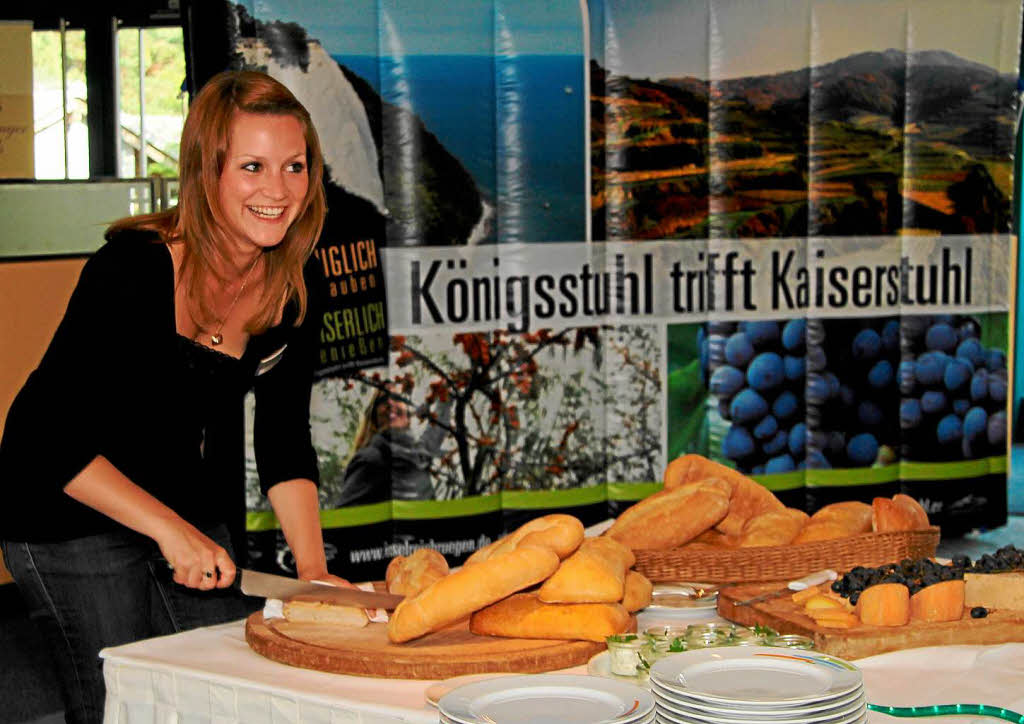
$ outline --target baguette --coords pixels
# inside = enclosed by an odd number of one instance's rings
[[[783,510],[766,512],[749,519],[744,526],[739,542],[739,547],[754,547],[786,545],[792,541],[800,532],[809,519],[808,514],[803,511],[791,508],[784,508]]]
[[[286,620],[292,622],[298,622],[326,624],[349,627],[364,627],[370,622],[363,608],[339,605],[332,602],[329,598],[321,597],[316,594],[300,594],[283,603],[283,613]]]
[[[390,617],[387,630],[390,641],[400,644],[446,627],[480,609],[548,578],[558,567],[560,560],[557,554],[549,548],[528,546],[496,555],[476,565],[463,568],[436,581],[416,596],[403,600]]]
[[[513,550],[521,546],[538,546],[550,548],[562,559],[568,557],[582,542],[584,535],[584,529],[581,521],[573,516],[564,514],[550,514],[531,520],[511,533],[476,551],[465,561],[464,566],[469,566],[482,562],[495,555]]]
[[[408,597],[417,595],[435,581],[448,575],[449,567],[443,555],[431,548],[419,548],[408,557],[396,556],[388,565],[385,577],[388,592]]]
[[[715,525],[716,529],[727,536],[739,537],[747,520],[770,510],[780,510],[785,507],[771,492],[749,477],[733,469],[697,454],[687,454],[674,459],[666,468],[664,479],[665,490],[672,490],[709,477],[719,478],[727,482],[731,487],[729,511],[725,518]]]
[[[739,538],[734,536],[729,536],[713,528],[711,528],[698,536],[691,541],[686,545],[704,544],[712,548],[722,549],[723,548],[736,548],[739,544]]]
[[[826,505],[811,516],[808,522],[792,542],[799,543],[836,539],[871,532],[873,512],[872,506],[858,501],[844,501]]]
[[[648,606],[652,602],[653,583],[642,574],[634,570],[627,571],[624,589],[624,594],[621,603],[628,613],[632,613]]]
[[[627,571],[635,562],[635,554],[626,546],[612,538],[600,537],[585,539],[576,552],[563,561],[557,571],[542,584],[538,592],[538,599],[545,603],[617,602],[623,599]]]
[[[575,603],[571,604],[545,603],[539,600],[535,593],[521,593],[509,597],[474,613],[470,620],[470,630],[473,634],[515,638],[604,641],[607,636],[624,633],[633,626],[633,619],[620,603]]]
[[[656,493],[630,507],[621,514],[605,535],[615,539],[635,550],[665,549],[679,546],[691,540],[723,519],[728,512],[731,487],[726,481],[718,478],[710,478],[699,482]]]

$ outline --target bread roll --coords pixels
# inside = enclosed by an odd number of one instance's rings
[[[283,604],[283,612],[285,619],[291,622],[301,622],[325,624],[352,627],[365,627],[369,621],[368,616],[362,608],[339,605],[328,598],[321,597],[316,594],[301,594],[293,597]]]
[[[621,604],[630,614],[648,606],[652,602],[653,583],[642,574],[634,570],[629,570],[626,575],[624,595]]]
[[[711,528],[695,538],[687,544],[691,546],[701,544],[709,548],[725,549],[738,547],[739,542],[739,538],[734,536],[729,536],[713,528]]]
[[[623,597],[627,570],[635,563],[635,556],[627,546],[611,538],[600,537],[585,539],[575,553],[563,561],[556,572],[542,584],[538,592],[539,599],[544,602],[620,602]]]
[[[475,634],[516,638],[604,641],[607,636],[624,633],[632,627],[633,619],[620,603],[582,603],[566,604],[541,602],[535,593],[516,594],[474,613],[470,620],[470,631]]]
[[[389,564],[386,571],[386,586],[389,593],[410,597],[415,596],[435,581],[449,574],[449,566],[443,555],[431,548],[419,548],[408,557],[396,556]]]
[[[729,511],[726,517],[715,525],[717,530],[728,536],[739,537],[747,520],[769,510],[780,510],[785,507],[769,490],[745,475],[731,468],[697,454],[687,454],[674,459],[666,468],[664,482],[666,490],[671,490],[705,478],[716,477],[726,481],[731,486]]]
[[[465,561],[464,566],[475,565],[497,554],[510,551],[522,546],[534,545],[551,548],[561,559],[568,557],[582,542],[584,535],[584,529],[581,521],[573,516],[564,514],[550,514],[534,519],[523,525],[513,532],[476,551]]]
[[[872,531],[879,532],[903,531],[911,529],[913,521],[910,515],[890,498],[877,497],[872,500]]]
[[[718,478],[710,478],[700,482],[656,493],[630,507],[621,514],[605,535],[621,542],[634,550],[665,549],[679,546],[691,540],[725,517],[729,508],[730,484]]]
[[[827,505],[813,514],[808,522],[792,542],[800,543],[843,538],[872,531],[872,506],[858,501],[844,501]]]
[[[786,545],[796,537],[807,522],[809,518],[808,514],[803,511],[791,508],[786,508],[759,514],[746,522],[739,540],[739,547],[753,547]]]
[[[837,523],[831,522],[815,522],[811,521],[806,525],[791,542],[793,544],[806,543],[838,539],[848,537],[851,535],[846,527]]]
[[[746,523],[751,519],[766,512],[783,510],[785,506],[771,491],[755,481],[745,476],[735,478],[728,515],[715,526],[717,530],[729,536],[740,536]]]
[[[724,547],[713,544],[695,540],[677,547],[679,550],[695,552],[712,551],[722,551]]]
[[[548,578],[558,567],[560,560],[557,554],[549,548],[528,546],[496,555],[476,565],[465,567],[436,581],[416,596],[402,600],[388,621],[388,637],[392,642],[399,643],[414,639],[445,627],[480,609]]]
[[[911,517],[913,527],[909,530],[918,530],[930,528],[930,522],[926,511],[916,499],[903,493],[898,493],[891,498],[895,504],[901,508]]]

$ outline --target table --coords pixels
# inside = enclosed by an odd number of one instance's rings
[[[265,659],[249,649],[244,638],[244,620],[107,649],[101,652],[108,691],[104,724],[353,724],[393,724],[397,722],[437,724],[438,712],[424,700],[425,689],[434,682],[353,677],[294,668]],[[982,702],[1024,712],[1024,643],[997,646],[956,646],[913,649],[866,658],[857,662],[864,672],[866,692],[871,703],[900,706]],[[714,614],[668,618],[644,612],[639,619],[642,627],[668,622],[677,624],[713,620]],[[993,718],[948,716],[925,720],[945,724],[1000,721]],[[896,723],[902,720],[871,711],[870,724]],[[585,665],[559,672],[586,674]]]

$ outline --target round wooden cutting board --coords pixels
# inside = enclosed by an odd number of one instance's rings
[[[606,649],[604,642],[520,639],[479,636],[470,633],[467,620],[419,639],[402,644],[392,644],[387,637],[385,623],[371,623],[361,628],[350,628],[321,624],[289,622],[284,619],[264,620],[261,611],[251,615],[246,622],[246,640],[253,650],[270,659],[294,666],[328,672],[375,677],[417,679],[441,679],[467,674],[490,672],[539,673],[585,664],[592,656]]]

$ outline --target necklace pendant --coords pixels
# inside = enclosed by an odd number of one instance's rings
[[[219,332],[215,334],[211,335],[211,345],[216,346],[220,345],[223,341],[223,336]]]

